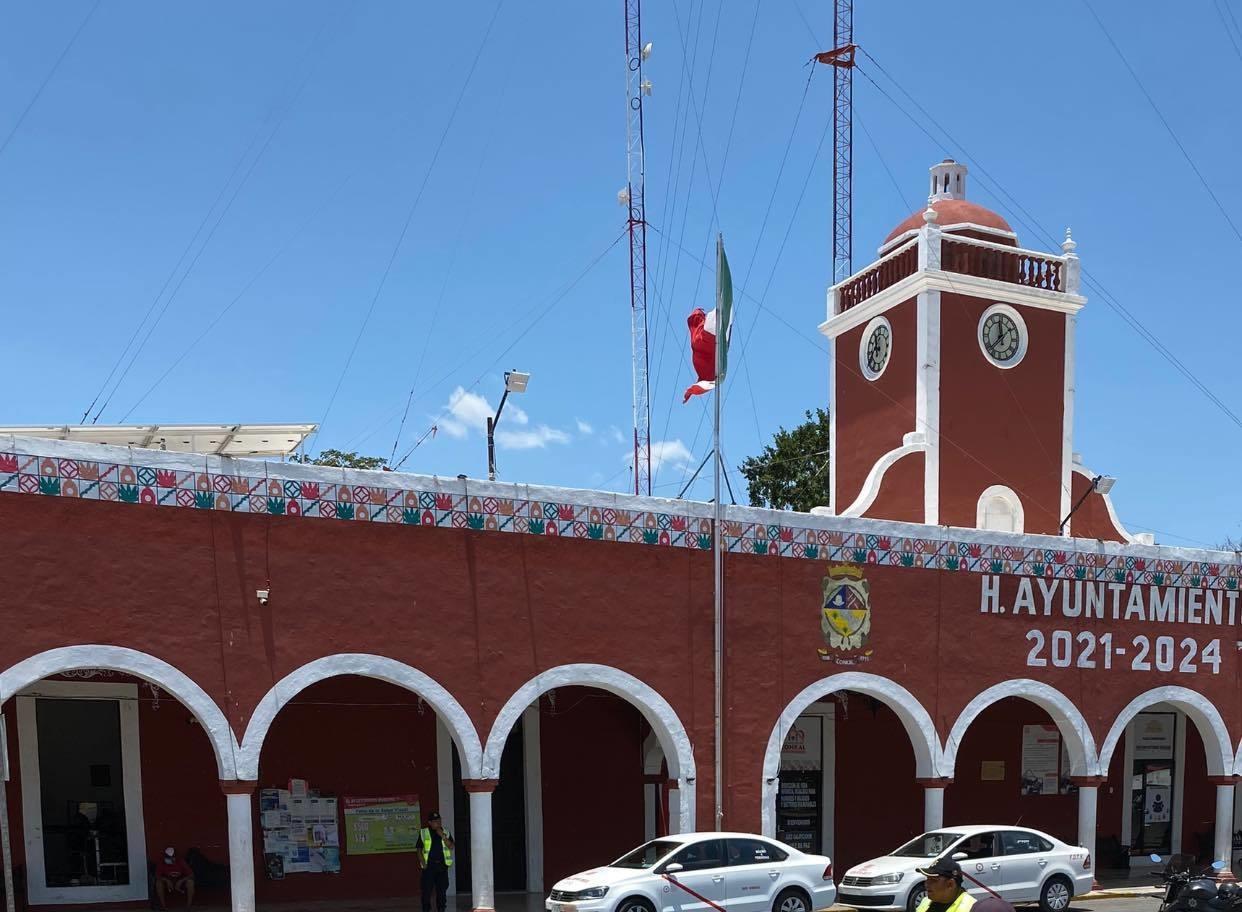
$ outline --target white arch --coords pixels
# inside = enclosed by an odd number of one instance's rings
[[[483,752],[482,778],[496,778],[499,774],[500,760],[506,740],[523,711],[549,690],[564,687],[577,686],[601,689],[620,697],[635,706],[649,723],[663,750],[670,777],[678,782],[679,832],[693,832],[695,828],[695,764],[691,742],[684,726],[670,704],[656,691],[636,677],[611,666],[584,663],[559,666],[545,671],[527,682],[504,704],[493,723]]]
[[[969,726],[981,712],[999,700],[1011,697],[1020,697],[1036,704],[1048,712],[1064,738],[1071,765],[1071,774],[1077,776],[1098,776],[1098,765],[1095,741],[1089,726],[1079,710],[1064,694],[1049,685],[1029,679],[1017,679],[992,686],[978,695],[964,708],[954,724],[945,745],[941,761],[941,775],[948,778],[953,776],[958,750]]]
[[[381,656],[351,653],[326,656],[303,665],[283,678],[262,698],[251,717],[241,744],[237,765],[239,776],[244,779],[257,779],[262,746],[275,716],[287,703],[308,686],[329,678],[346,675],[356,675],[388,682],[418,695],[434,709],[459,747],[463,778],[480,778],[481,747],[477,732],[468,714],[449,692],[426,674],[402,662]]]
[[[21,661],[0,674],[0,704],[40,680],[72,670],[90,668],[106,669],[138,677],[165,690],[190,710],[209,738],[216,756],[219,779],[232,780],[237,778],[237,757],[239,747],[227,718],[216,702],[195,682],[173,666],[151,655],[130,648],[102,645],[75,645],[48,650]]]
[[[785,707],[770,734],[765,751],[761,788],[761,832],[768,837],[775,837],[775,809],[779,782],[781,749],[794,722],[814,703],[834,693],[847,690],[862,693],[876,698],[895,711],[909,736],[915,755],[917,777],[930,778],[938,775],[939,744],[931,717],[918,700],[901,685],[880,676],[857,672],[843,672],[817,681],[807,686]]]
[[[1022,533],[1025,527],[1024,510],[1021,500],[1013,490],[1006,486],[997,484],[990,486],[983,491],[977,502],[976,529],[986,529],[990,528],[988,524],[989,508],[992,501],[999,501],[1005,505],[1011,520],[1012,529],[995,529],[995,531]]]
[[[1101,747],[1099,765],[1101,775],[1106,775],[1114,752],[1129,723],[1144,709],[1158,703],[1167,703],[1184,712],[1195,724],[1204,744],[1208,775],[1217,776],[1233,775],[1236,769],[1232,740],[1216,707],[1200,693],[1178,686],[1164,686],[1151,689],[1133,699],[1120,713],[1111,727]]]

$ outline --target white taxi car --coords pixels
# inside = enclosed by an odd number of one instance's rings
[[[888,855],[865,862],[848,870],[841,881],[840,903],[865,909],[897,909],[913,912],[925,895],[924,878],[916,870],[945,855],[957,860],[967,878],[963,884],[976,899],[988,895],[983,884],[1011,903],[1038,902],[1044,912],[1065,912],[1074,896],[1089,892],[1093,884],[1090,855],[1085,848],[1068,845],[1041,831],[1005,825],[976,825],[947,828],[923,834]]]
[[[671,836],[648,842],[608,865],[573,875],[555,884],[545,904],[546,912],[724,912],[816,912],[834,904],[836,892],[829,858],[805,853],[774,840],[751,834],[711,832]]]

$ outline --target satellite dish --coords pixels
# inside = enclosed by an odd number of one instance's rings
[[[641,57],[644,61],[649,58],[652,52],[653,46],[653,42],[649,42],[641,49]]]

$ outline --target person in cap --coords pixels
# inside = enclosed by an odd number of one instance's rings
[[[169,893],[184,893],[186,898],[185,903],[187,909],[192,905],[195,884],[192,870],[184,860],[178,858],[174,848],[169,846],[155,868],[155,886],[160,909],[167,909],[167,898]]]
[[[434,811],[427,819],[427,826],[419,831],[419,860],[422,868],[421,881],[421,912],[431,912],[433,893],[437,912],[445,912],[447,903],[448,875],[453,862],[454,841],[451,835],[444,831],[440,814]]]
[[[925,885],[926,895],[917,908],[916,912],[970,912],[976,901],[963,887],[963,876],[959,863],[949,858],[940,858],[925,867],[916,870],[926,878]]]

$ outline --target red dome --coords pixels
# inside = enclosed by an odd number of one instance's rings
[[[931,204],[939,216],[937,224],[943,228],[949,225],[964,223],[970,223],[1007,232],[1013,231],[1004,218],[988,209],[967,200],[957,199],[940,199]],[[922,209],[911,215],[897,226],[885,239],[886,244],[909,230],[921,228],[924,222]]]

